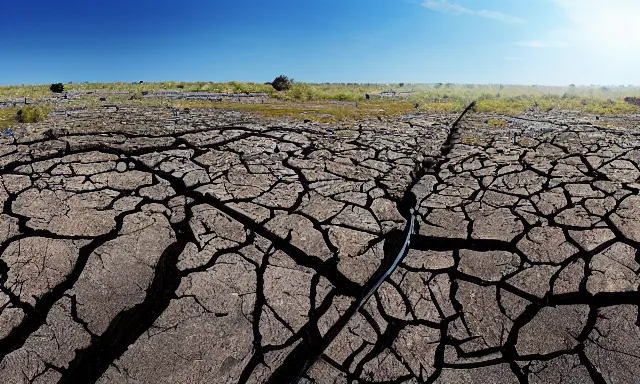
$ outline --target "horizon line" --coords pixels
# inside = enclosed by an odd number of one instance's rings
[[[444,86],[448,85],[459,86],[497,86],[520,87],[524,86],[533,87],[569,87],[573,86],[578,87],[640,87],[640,85],[632,84],[570,84],[559,85],[541,84],[509,83],[464,83],[442,82],[419,82],[415,83],[409,82],[315,82],[295,81],[293,83],[313,85],[367,85],[394,86],[392,85],[403,86],[433,85],[440,84]],[[103,81],[61,82],[65,85],[84,84],[126,84],[131,85],[154,84],[168,83],[185,84],[205,83],[226,84],[233,83],[256,84],[267,84],[270,82],[242,81],[237,80],[221,81],[202,80],[194,81],[164,80],[160,81],[134,81],[111,81],[107,82]],[[21,83],[19,84],[0,84],[0,87],[46,86],[55,83]]]

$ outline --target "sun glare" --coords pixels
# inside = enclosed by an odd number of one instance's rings
[[[578,43],[600,51],[614,51],[619,54],[628,54],[637,55],[637,53],[626,51],[640,49],[640,34],[637,30],[637,24],[640,17],[640,3],[635,0],[610,0],[605,2],[598,0],[554,0],[558,4],[564,8],[574,25],[570,28],[573,40]]]

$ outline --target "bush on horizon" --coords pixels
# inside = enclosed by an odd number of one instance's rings
[[[279,75],[281,76],[276,77],[271,84],[273,88],[277,90],[278,91],[285,91],[290,90],[293,84],[293,79],[289,79],[288,77],[284,75]]]
[[[51,84],[50,89],[52,92],[57,93],[62,93],[64,90],[64,85],[61,83],[53,83],[55,84]]]

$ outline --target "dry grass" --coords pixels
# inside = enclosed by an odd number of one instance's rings
[[[268,84],[232,82],[223,83],[205,82],[121,83],[84,83],[64,84],[65,92],[88,91],[127,92],[124,96],[109,95],[107,103],[138,103],[142,105],[161,104],[160,100],[151,101],[140,97],[141,93],[172,89],[191,92],[220,92],[231,93],[256,92],[268,94],[271,101],[281,101],[281,106],[271,103],[259,106],[236,103],[209,103],[201,107],[237,109],[269,116],[286,116],[321,121],[384,114],[392,115],[410,113],[417,102],[419,112],[436,113],[454,113],[460,111],[473,100],[477,100],[476,111],[481,112],[517,116],[531,108],[541,111],[555,110],[569,110],[598,115],[615,115],[640,114],[640,107],[623,102],[625,96],[640,96],[640,87],[555,87],[533,86],[429,84],[406,84],[402,87],[398,84],[323,84],[295,83],[291,89],[285,92],[277,92]],[[31,99],[53,96],[48,85],[24,85],[20,86],[0,86],[0,102],[27,97]],[[71,101],[71,105],[95,104],[96,94]],[[375,96],[381,92],[398,92],[393,99],[382,99]],[[128,100],[131,94],[142,100]],[[371,100],[365,100],[365,94],[373,95]],[[353,107],[348,103],[357,103],[359,107]],[[383,109],[380,113],[374,109]]]
[[[203,101],[177,101],[170,103],[176,108],[207,108],[236,110],[256,114],[263,117],[274,118],[284,117],[299,120],[308,120],[320,122],[333,122],[360,119],[373,116],[398,116],[410,113],[415,110],[413,103],[402,101],[379,101],[353,102],[295,102],[285,101],[260,104],[249,104],[229,102]]]
[[[9,127],[16,124],[17,123],[16,118],[16,114],[18,110],[18,108],[3,108],[1,109],[0,110],[0,130],[4,130]]]
[[[456,113],[461,112],[464,108],[463,104],[458,104],[450,102],[428,102],[424,103],[419,103],[419,112],[440,113]]]
[[[493,128],[507,128],[508,126],[507,122],[506,121],[502,119],[493,118],[488,120],[488,125]]]
[[[21,122],[26,123],[34,123],[45,120],[51,110],[50,106],[42,105],[32,105],[21,108]]]
[[[21,111],[21,119],[20,123],[34,123],[45,120],[51,110],[51,106],[44,103],[20,107],[6,108],[0,108],[0,129],[4,130],[19,123],[17,117],[18,112]]]
[[[482,139],[478,137],[464,136],[461,140],[462,143],[467,145],[476,146],[484,146],[488,145],[488,143]]]

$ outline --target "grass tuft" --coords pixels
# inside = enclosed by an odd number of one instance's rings
[[[20,122],[25,123],[35,123],[41,121],[45,119],[50,111],[49,108],[41,106],[25,106],[18,112],[20,113],[19,118]]]

